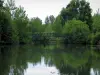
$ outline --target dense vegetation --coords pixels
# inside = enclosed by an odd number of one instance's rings
[[[52,16],[54,15],[47,16],[45,20],[45,24],[43,24],[41,19],[37,17],[32,17],[34,18],[29,19],[26,13],[26,12],[23,7],[19,6],[20,7],[16,7],[15,2],[14,0],[7,0],[7,1],[4,5],[4,1],[0,0],[0,44],[19,44],[34,43],[37,41],[42,42],[40,43],[46,42],[50,42],[52,39],[53,41],[55,40],[59,42],[60,41],[62,41],[67,44],[87,44],[93,43],[94,44],[100,44],[100,17],[99,10],[95,15],[91,16],[92,10],[90,6],[90,3],[84,0],[71,0],[69,4],[65,7],[67,8],[62,8],[62,9],[60,13],[57,17]],[[50,32],[52,34],[49,34]],[[46,34],[47,32],[48,34]]]
[[[72,44],[78,43],[76,44],[80,43],[78,44],[82,43],[83,44],[87,42],[89,40],[87,39],[89,34],[90,34],[90,31],[88,25],[83,22],[82,22],[79,20],[70,20],[72,21],[68,21],[65,25],[63,29],[63,34],[66,36],[65,41],[66,39],[65,43],[74,43]]]

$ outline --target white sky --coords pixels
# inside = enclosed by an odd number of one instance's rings
[[[16,6],[22,5],[20,6],[24,7],[25,11],[26,9],[26,13],[27,13],[29,18],[34,17],[40,17],[38,18],[42,19],[43,23],[44,21],[46,16],[50,15],[54,15],[56,17],[60,12],[63,7],[67,7],[65,6],[71,1],[69,0],[15,0],[16,4]],[[96,12],[97,9],[100,8],[100,0],[86,0],[89,1],[92,9],[93,9],[93,13]]]

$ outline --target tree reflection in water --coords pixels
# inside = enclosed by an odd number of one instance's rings
[[[41,64],[41,63],[45,62],[44,63],[46,68],[54,67],[60,72],[56,74],[59,75],[72,75],[70,74],[77,75],[100,75],[100,51],[98,50],[94,50],[98,48],[85,47],[81,46],[68,46],[66,47],[58,45],[41,46],[32,46],[26,45],[24,46],[1,46],[0,49],[0,75],[25,75],[25,71],[28,69],[29,63],[33,64],[33,68],[40,63],[40,66],[44,64]],[[53,74],[56,72],[51,72],[51,74]],[[42,58],[44,58],[44,61],[43,60],[42,62]],[[39,68],[41,67],[37,67]]]

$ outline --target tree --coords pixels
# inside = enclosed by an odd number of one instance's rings
[[[42,28],[41,30],[42,24],[42,20],[37,17],[36,18],[32,18],[30,21],[30,25],[32,29],[32,33],[37,32],[41,32]]]
[[[84,0],[71,0],[71,1],[67,6],[66,8],[63,8],[60,15],[62,16],[62,25],[64,25],[66,21],[71,20],[74,18],[77,20],[82,20],[80,21],[86,22],[86,23],[89,27],[90,30],[92,30],[92,14],[91,16],[92,11],[90,7],[90,4]]]
[[[7,0],[7,3],[4,5],[7,7],[11,10],[15,10],[16,9],[15,0]]]
[[[0,10],[0,42],[3,43],[11,43],[12,42],[11,38],[12,36],[12,32],[11,34],[12,30],[11,23],[11,18],[10,14],[5,8],[3,5],[3,2],[1,0],[0,3],[1,1],[0,5],[1,3],[0,7],[1,5]]]
[[[46,25],[45,32],[49,33],[53,32],[53,30],[52,25],[48,25],[47,27]]]
[[[67,23],[68,20],[72,20],[74,18],[78,19],[78,12],[79,4],[79,0],[71,0],[70,2],[66,7],[65,9],[64,7],[61,11],[61,14],[60,14],[62,17],[62,25],[64,25],[66,21]]]
[[[48,16],[47,16],[45,20],[45,23],[46,25],[51,24],[52,25],[54,23],[55,19],[56,18],[52,15]]]
[[[61,35],[62,31],[62,27],[61,20],[61,16],[60,15],[58,16],[57,17],[54,23],[53,28],[54,32]]]
[[[94,33],[99,32],[100,32],[100,14],[98,13],[94,15],[93,18],[93,31]]]
[[[15,30],[17,31],[14,31],[18,33],[14,34],[14,36],[18,36],[19,43],[26,43],[27,41],[28,36],[27,35],[28,19],[28,18],[25,12],[26,12],[23,7],[18,7],[20,8],[17,8],[13,14],[14,16],[13,23],[14,21],[13,25],[14,23],[13,28],[17,29]]]
[[[100,32],[97,32],[93,37],[92,44],[95,45],[100,45]]]
[[[6,4],[5,5],[5,6],[10,13],[11,15],[12,20],[14,17],[14,13],[17,8],[15,4],[15,0],[7,0]]]
[[[55,17],[52,15],[49,16],[50,24],[52,25],[55,21]]]
[[[49,20],[48,15],[45,19],[45,24],[48,25],[49,24]]]
[[[0,7],[3,7],[3,2],[4,1],[0,0]]]
[[[92,14],[91,16],[92,11],[90,7],[90,3],[86,2],[85,0],[81,0],[80,2],[79,13],[79,20],[84,21],[82,22],[86,22],[86,23],[89,27],[90,30],[92,30]]]
[[[68,21],[65,25],[63,31],[63,35],[64,33],[66,43],[67,43],[76,44],[74,43],[78,44],[82,44],[87,43],[88,39],[88,35],[90,34],[90,31],[87,24],[79,20],[70,20],[72,21]]]
[[[7,0],[7,1],[4,6],[5,6],[5,8],[9,13],[10,17],[11,15],[11,20],[12,32],[12,42],[14,43],[18,43],[19,41],[18,32],[17,25],[15,23],[15,13],[18,8],[17,8],[15,4],[15,0]]]

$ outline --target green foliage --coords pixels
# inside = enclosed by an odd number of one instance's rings
[[[14,24],[13,22],[14,26],[12,27],[15,29],[14,33],[16,33],[12,35],[15,36],[13,37],[18,36],[19,40],[18,38],[19,43],[26,43],[28,37],[27,34],[28,20],[28,18],[26,14],[25,13],[24,9],[21,7],[20,7],[16,9],[13,15],[14,15],[13,18],[14,16],[13,20]]]
[[[0,7],[3,7],[3,2],[4,1],[0,0]]]
[[[15,0],[7,0],[7,4],[6,2],[5,7],[7,7],[11,10],[9,11],[12,11],[16,9]]]
[[[52,25],[48,25],[47,27],[46,25],[45,32],[49,33],[54,32],[52,28]]]
[[[63,19],[64,23],[68,20],[73,20],[71,19],[75,18],[77,19],[78,15],[78,11],[77,8],[79,8],[79,1],[77,0],[71,0],[69,4],[68,3],[67,7],[62,9],[61,14],[61,15]]]
[[[18,44],[19,42],[19,38],[18,33],[19,35],[18,31],[17,26],[12,20],[12,43],[14,43]]]
[[[12,41],[11,37],[12,39],[12,32],[11,21],[11,17],[9,12],[5,9],[3,8],[5,7],[1,8],[0,9],[0,43],[11,43]]]
[[[52,15],[49,16],[50,24],[53,24],[55,20],[55,17]]]
[[[29,24],[30,30],[29,30],[31,34],[32,38],[32,42],[36,43],[39,42],[39,43],[41,42],[37,40],[41,39],[41,34],[39,33],[44,32],[45,28],[45,25],[42,25],[42,20],[40,18],[36,17],[37,18],[32,18],[29,22]],[[39,35],[38,36],[38,34],[39,34]],[[34,37],[34,35],[35,35],[35,36]]]
[[[95,14],[93,17],[93,32],[96,33],[96,32],[100,32],[100,14]]]
[[[93,43],[92,41],[93,45],[100,45],[100,32],[96,32],[98,33],[94,34],[93,39]]]
[[[61,16],[57,16],[57,17],[54,23],[53,28],[54,32],[60,34],[61,36],[62,31],[62,27],[61,20]]]
[[[41,19],[37,17],[29,19],[27,16],[26,12],[23,7],[16,7],[15,2],[15,0],[8,0],[6,1],[5,5],[3,0],[0,0],[0,43],[31,43],[33,39],[33,37],[32,39],[34,33],[42,33],[40,32],[46,33],[55,33],[52,35],[53,39],[58,40],[58,41],[63,39],[63,37],[60,37],[60,39],[57,39],[60,36],[62,36],[62,32],[65,37],[65,41],[68,43],[85,43],[90,42],[94,38],[92,37],[93,33],[91,35],[90,33],[90,29],[92,32],[92,29],[94,33],[100,32],[100,25],[99,27],[100,21],[100,14],[97,13],[97,14],[93,16],[93,25],[92,22],[92,18],[90,4],[85,0],[71,0],[69,4],[65,7],[67,8],[63,8],[60,13],[56,18],[52,15],[46,17],[45,22],[45,24],[42,24],[42,20]],[[41,37],[42,34],[40,34],[39,39],[42,38],[44,41],[44,37],[45,36]],[[76,20],[73,20],[74,19]],[[37,40],[37,37],[36,38]]]
[[[53,24],[55,20],[55,17],[52,15],[48,16],[45,18],[45,23],[46,25],[51,24]]]
[[[88,25],[83,22],[82,22],[78,20],[70,20],[72,21],[68,21],[65,25],[63,31],[63,35],[64,33],[66,43],[68,43],[75,44],[73,43],[81,44],[79,43],[83,44],[87,42],[89,33],[90,33],[88,26]]]
[[[78,20],[80,20],[84,22],[86,22],[86,23],[89,27],[90,31],[92,28],[92,18],[91,11],[90,4],[84,0],[70,0],[72,1],[68,4],[66,8],[63,8],[60,15],[62,16],[62,25],[64,25],[66,21],[71,20],[74,18]]]
[[[88,36],[88,42],[87,43],[92,45],[93,41],[94,33],[90,33]]]
[[[15,3],[15,1],[13,0],[7,0],[7,4],[6,2],[5,5],[4,5],[6,9],[10,14],[11,20],[12,32],[12,43],[19,43],[19,38],[18,33],[17,24],[15,22],[15,14],[17,9]]]
[[[91,16],[92,11],[90,7],[90,3],[86,2],[85,0],[81,0],[80,2],[79,13],[79,20],[84,21],[82,22],[86,22],[86,23],[89,27],[90,30],[92,30],[92,14]]]
[[[48,15],[45,19],[45,24],[48,25],[49,23],[49,19]]]
[[[37,32],[41,32],[42,30],[42,20],[37,17],[36,18],[32,18],[30,21],[30,25],[31,27],[32,33]]]

